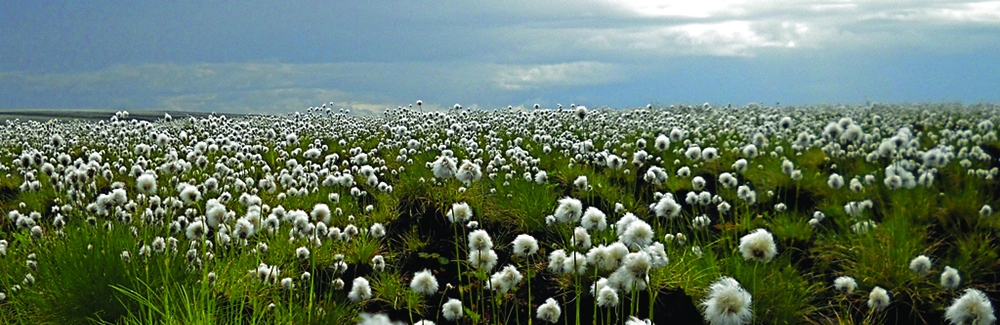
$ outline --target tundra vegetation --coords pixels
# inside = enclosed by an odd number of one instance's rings
[[[1000,285],[999,220],[992,207],[1000,207],[1000,145],[995,124],[1000,106],[946,104],[780,107],[752,104],[741,106],[686,105],[617,109],[571,106],[469,110],[457,105],[452,110],[427,112],[413,106],[392,108],[377,116],[356,116],[324,106],[289,115],[228,117],[219,114],[136,120],[123,111],[100,121],[6,121],[0,135],[0,324],[383,324],[674,324],[897,324],[922,323],[993,324]]]

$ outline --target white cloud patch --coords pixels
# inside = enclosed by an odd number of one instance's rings
[[[610,83],[622,79],[622,71],[611,64],[589,61],[567,63],[532,65],[510,65],[498,66],[494,81],[498,87],[508,90],[519,90],[529,88],[544,88],[549,87],[572,86],[594,85]]]
[[[779,0],[766,2],[735,0],[692,2],[667,2],[648,0],[615,0],[609,2],[629,11],[639,21],[638,26],[594,25],[568,33],[584,37],[580,47],[594,47],[613,52],[643,50],[654,56],[688,55],[739,56],[754,56],[766,49],[783,48],[787,49],[866,50],[900,46],[914,48],[932,49],[969,50],[984,46],[997,46],[997,40],[984,40],[976,28],[996,31],[1000,24],[1000,1],[977,2],[963,1],[939,1],[921,0],[902,3],[845,1]]]

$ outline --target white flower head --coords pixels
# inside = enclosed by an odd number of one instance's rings
[[[537,240],[533,237],[527,234],[522,234],[517,236],[513,242],[513,253],[518,256],[522,257],[526,257],[534,254],[538,252],[539,246]]]
[[[910,269],[919,275],[923,275],[928,273],[932,267],[931,260],[927,256],[923,255],[919,255],[910,261],[909,266]]]
[[[851,294],[857,287],[857,283],[856,283],[855,279],[849,276],[840,276],[834,280],[834,286],[837,291],[843,292],[847,294]]]
[[[940,277],[940,281],[941,285],[947,289],[952,290],[956,289],[959,285],[961,281],[961,278],[958,272],[958,270],[949,266],[946,266]]]
[[[752,259],[767,262],[771,261],[777,254],[777,249],[772,234],[764,229],[756,229],[755,231],[742,237],[740,240],[739,250],[746,261]]]
[[[537,318],[550,323],[557,323],[561,314],[561,310],[556,300],[552,298],[548,298],[545,303],[539,306],[536,312],[536,318]]]
[[[467,203],[463,202],[453,204],[452,209],[448,212],[447,217],[450,222],[454,223],[461,222],[463,223],[467,221],[473,216],[473,212]]]
[[[606,218],[606,214],[599,209],[595,207],[588,207],[582,215],[581,224],[582,227],[587,230],[595,230],[602,231],[606,228],[607,224]]]
[[[430,270],[426,269],[416,273],[410,283],[410,287],[413,291],[426,296],[434,295],[438,290],[438,282]]]
[[[355,303],[372,298],[372,291],[369,284],[369,281],[362,277],[357,277],[353,282],[351,290],[347,297]]]
[[[709,323],[714,325],[733,324],[744,324],[751,320],[753,316],[750,308],[752,301],[752,297],[735,279],[728,277],[723,277],[711,285],[709,295],[701,304],[706,319]]]
[[[463,307],[461,301],[453,298],[450,298],[447,302],[442,305],[442,314],[444,318],[450,321],[455,321],[463,317]]]
[[[988,296],[979,290],[970,288],[965,290],[963,295],[959,298],[955,299],[952,305],[945,311],[945,318],[950,322],[957,325],[972,324],[993,324],[996,320],[994,314],[994,310]]]
[[[469,254],[469,261],[472,266],[478,269],[483,269],[489,271],[496,265],[498,257],[495,251],[491,249],[487,250],[481,250],[471,251]]]
[[[888,306],[890,302],[890,298],[888,292],[884,289],[880,287],[876,286],[872,290],[869,295],[868,306],[876,311],[880,311],[884,309]]]
[[[489,250],[493,248],[493,244],[490,236],[486,230],[479,229],[469,233],[468,238],[468,246],[470,251],[480,251]]]
[[[581,217],[583,213],[582,202],[576,198],[566,197],[558,201],[559,204],[554,214],[553,214],[557,221],[565,223],[574,222],[578,221]]]

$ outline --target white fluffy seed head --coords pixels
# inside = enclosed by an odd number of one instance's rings
[[[756,260],[766,262],[771,261],[777,254],[777,249],[772,234],[764,229],[756,229],[755,231],[742,237],[740,241],[739,249],[745,260]]]
[[[988,296],[979,290],[970,288],[965,290],[963,295],[959,298],[955,299],[952,305],[945,311],[945,318],[953,324],[993,324],[996,320],[993,307]]]
[[[888,306],[890,302],[890,298],[887,291],[881,287],[875,286],[869,294],[868,307],[876,311],[880,311]]]
[[[536,312],[536,318],[551,323],[557,323],[561,314],[561,310],[556,300],[552,298],[548,298],[545,303],[539,306]]]
[[[442,305],[442,315],[446,319],[450,321],[455,321],[463,317],[463,307],[461,301],[453,298],[450,298],[447,302]]]
[[[434,295],[438,290],[438,282],[430,270],[426,269],[416,273],[410,283],[410,287],[413,291],[426,296]]]
[[[927,274],[930,270],[932,265],[931,260],[927,256],[923,255],[919,255],[910,261],[909,266],[910,269],[919,275],[923,275]]]
[[[753,316],[750,308],[752,301],[750,293],[743,289],[735,279],[728,277],[724,277],[711,285],[709,295],[701,304],[706,319],[713,325],[730,324],[743,324],[750,320]]]
[[[530,255],[536,254],[539,248],[537,240],[533,237],[527,234],[522,234],[517,236],[513,242],[513,253],[518,256],[522,257],[526,257]]]

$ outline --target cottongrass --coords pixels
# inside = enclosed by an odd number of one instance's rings
[[[920,255],[911,260],[909,264],[909,268],[913,271],[919,275],[924,275],[930,271],[931,267],[931,261],[926,255]]]
[[[587,230],[595,230],[602,231],[606,228],[607,224],[606,217],[605,213],[599,209],[595,207],[588,207],[583,214],[580,225],[583,228]]]
[[[750,308],[752,301],[752,297],[735,279],[728,277],[723,277],[711,285],[709,295],[701,304],[706,320],[713,325],[734,325],[743,324],[750,321],[754,317]]]
[[[955,299],[951,306],[946,309],[945,318],[953,324],[960,325],[985,325],[994,324],[996,320],[994,314],[994,310],[988,296],[979,290],[970,288],[965,290],[964,294],[959,298]]]
[[[455,223],[461,222],[463,223],[469,220],[473,215],[473,211],[466,202],[462,202],[460,203],[454,203],[451,209],[447,214],[447,217],[450,222]]]
[[[423,295],[428,296],[435,294],[439,288],[438,282],[430,270],[426,269],[416,273],[410,283],[410,287],[413,291]]]
[[[559,204],[554,214],[553,214],[557,221],[566,223],[579,221],[583,213],[582,202],[576,198],[566,197],[557,201]]]
[[[372,291],[368,280],[362,277],[357,277],[353,282],[351,290],[348,295],[348,298],[353,302],[357,303],[372,298]]]
[[[880,311],[884,309],[888,306],[890,302],[890,298],[888,292],[884,289],[880,287],[876,286],[872,290],[869,295],[868,305],[872,310],[876,311]]]
[[[548,298],[544,304],[540,305],[537,309],[536,314],[536,318],[551,323],[555,323],[558,321],[561,314],[561,310],[556,300],[552,298]]]
[[[940,277],[940,282],[941,286],[949,290],[953,290],[957,288],[961,282],[961,278],[957,270],[949,266],[946,266]]]
[[[450,298],[447,302],[442,305],[441,311],[446,320],[451,321],[455,321],[461,319],[463,316],[463,307],[461,301],[453,298]]]
[[[537,240],[533,237],[527,234],[522,234],[517,236],[513,242],[513,253],[518,256],[523,258],[534,254],[538,252],[539,246]]]
[[[506,266],[498,272],[492,275],[491,280],[487,283],[487,288],[495,290],[501,293],[506,293],[517,286],[522,281],[523,277],[519,271],[512,265]]]
[[[777,255],[777,251],[772,234],[764,229],[757,229],[753,232],[740,238],[739,250],[746,261],[752,259],[765,262],[769,262]]]
[[[361,313],[359,322],[356,324],[361,325],[402,325],[405,323],[399,322],[393,322],[387,315],[383,314],[377,314]]]
[[[497,263],[498,257],[495,251],[491,249],[487,250],[479,250],[473,251],[469,253],[469,261],[472,266],[476,268],[488,271],[493,269]]]
[[[652,321],[648,319],[638,319],[640,318],[634,316],[630,316],[630,317],[625,323],[625,325],[653,325]]]
[[[484,230],[476,230],[468,234],[468,246],[470,251],[482,251],[489,250],[493,248],[493,244],[490,235]]]
[[[834,286],[837,291],[843,292],[846,294],[850,294],[857,288],[857,284],[854,278],[847,276],[840,276],[834,280]]]
[[[597,303],[600,307],[609,308],[619,305],[619,297],[617,292],[612,287],[608,286],[603,286],[599,291],[597,295]]]

